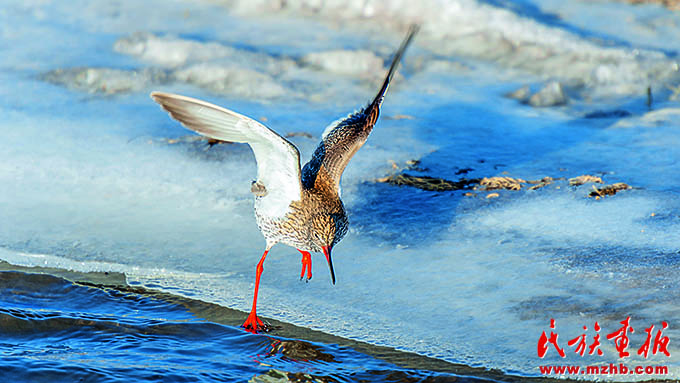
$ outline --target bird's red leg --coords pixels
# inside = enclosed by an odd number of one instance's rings
[[[242,326],[246,329],[253,332],[257,332],[258,328],[263,329],[264,325],[262,321],[257,317],[256,310],[257,301],[259,284],[261,275],[263,270],[263,264],[268,253],[269,249],[267,249],[262,256],[257,266],[256,271],[256,280],[255,284],[253,302],[251,311],[248,317]]]
[[[301,259],[302,267],[300,279],[302,280],[304,276],[305,272],[306,269],[307,271],[307,280],[310,280],[312,277],[312,268],[311,255],[309,252],[301,250],[297,250],[302,253],[302,261]]]

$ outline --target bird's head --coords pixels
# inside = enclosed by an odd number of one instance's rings
[[[343,238],[347,230],[347,220],[345,214],[317,214],[312,219],[312,238],[316,246],[322,250],[327,260],[331,275],[332,283],[335,284],[335,278],[331,255],[332,247]]]

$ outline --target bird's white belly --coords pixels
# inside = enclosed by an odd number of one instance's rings
[[[290,198],[277,194],[272,193],[264,196],[256,196],[254,204],[256,214],[273,219],[283,219],[291,210],[290,204],[293,202]]]
[[[268,197],[255,197],[255,215],[257,224],[261,232],[267,241],[268,246],[277,243],[281,243],[306,251],[318,252],[322,250],[312,242],[308,234],[307,228],[296,224],[290,221],[287,215],[291,210],[290,206],[280,215],[271,213],[279,213],[279,211],[271,209],[271,205],[266,201]]]

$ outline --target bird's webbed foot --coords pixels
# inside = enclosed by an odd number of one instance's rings
[[[255,312],[251,312],[246,320],[242,326],[246,331],[253,333],[263,332],[267,332],[272,328],[268,325],[263,323],[257,316]]]

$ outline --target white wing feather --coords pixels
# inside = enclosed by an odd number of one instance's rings
[[[258,197],[259,213],[272,217],[283,217],[288,211],[290,203],[301,199],[300,167],[299,152],[294,145],[270,129],[258,122],[246,116],[201,100],[179,95],[159,92],[152,92],[151,97],[155,101],[174,118],[187,128],[207,137],[231,142],[248,143],[252,149],[257,160],[258,179],[265,187],[268,193],[263,197]]]

